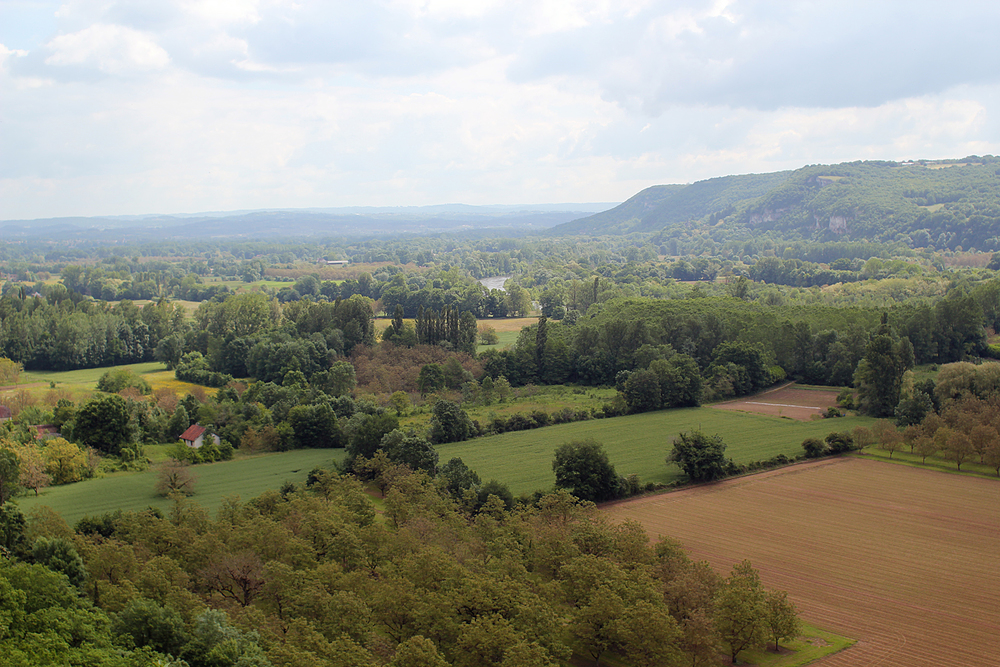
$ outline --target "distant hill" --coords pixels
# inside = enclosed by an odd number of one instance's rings
[[[353,207],[322,209],[277,209],[170,215],[84,217],[27,220],[9,220],[0,222],[0,237],[8,240],[31,239],[106,241],[139,241],[167,239],[322,237],[361,236],[402,233],[420,234],[474,230],[541,230],[613,207],[615,203],[584,203],[580,204],[558,204],[495,206],[475,206],[452,204],[421,207]]]
[[[547,234],[614,234],[664,231],[676,226],[737,229],[754,233],[773,231],[784,237],[823,240],[903,241],[916,247],[1000,249],[1000,158],[973,156],[955,160],[925,160],[913,162],[861,162],[809,166],[793,171],[720,177],[685,185],[655,186],[642,191],[614,209],[552,227]]]

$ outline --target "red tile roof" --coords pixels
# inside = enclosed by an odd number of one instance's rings
[[[181,434],[180,439],[187,441],[192,442],[205,433],[206,429],[200,425],[194,424],[189,427],[185,432]]]

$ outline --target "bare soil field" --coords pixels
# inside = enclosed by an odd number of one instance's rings
[[[735,563],[747,557],[759,571],[766,587],[788,591],[803,618],[821,628],[859,640],[855,646],[818,662],[821,667],[964,667],[997,665],[1000,645],[1000,483],[853,458],[808,463],[771,472],[607,506],[606,511],[615,520],[633,519],[641,522],[652,537],[668,536],[680,541],[693,559],[709,561],[719,572],[726,575]]]
[[[736,400],[709,406],[713,408],[787,417],[801,421],[809,421],[815,415],[821,415],[826,412],[827,408],[836,405],[837,391],[832,391],[802,388],[792,383],[769,391]]]

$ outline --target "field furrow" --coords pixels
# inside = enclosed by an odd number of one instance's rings
[[[723,574],[743,558],[749,558],[760,572],[766,586],[788,591],[803,617],[819,627],[858,639],[857,645],[822,662],[824,667],[967,666],[996,664],[1000,644],[1000,484],[992,480],[962,477],[854,458],[812,463],[736,480],[613,505],[606,509],[617,520],[638,519],[652,536],[665,535],[679,540],[693,558],[707,560]]]

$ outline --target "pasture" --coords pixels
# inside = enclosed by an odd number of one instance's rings
[[[213,395],[219,390],[177,380],[173,371],[166,370],[164,364],[157,362],[147,362],[120,366],[83,369],[68,371],[28,371],[23,373],[17,385],[4,388],[4,393],[0,395],[0,402],[15,391],[25,391],[35,403],[47,406],[55,405],[60,398],[67,398],[74,401],[85,401],[92,395],[101,376],[112,368],[127,368],[148,381],[153,390],[165,388],[170,390],[179,397],[194,392],[202,392],[207,395]]]
[[[666,484],[683,480],[683,474],[675,464],[666,464],[665,459],[672,449],[672,441],[680,432],[699,429],[710,435],[720,434],[727,446],[726,455],[738,463],[769,459],[781,453],[792,458],[802,453],[801,442],[808,437],[824,438],[830,432],[847,430],[874,422],[871,418],[855,417],[804,422],[768,416],[726,411],[703,407],[659,411],[608,419],[583,421],[441,445],[437,447],[442,464],[453,457],[459,457],[484,480],[494,479],[507,483],[515,495],[553,488],[555,480],[551,466],[555,450],[560,445],[573,440],[592,438],[603,444],[619,475],[637,474],[643,482]]]
[[[345,451],[341,449],[305,449],[280,453],[264,454],[248,458],[200,465],[190,467],[197,479],[192,500],[211,512],[217,511],[225,497],[238,495],[244,500],[255,497],[268,490],[277,490],[287,481],[300,485],[304,484],[310,470],[316,467],[330,467],[334,460],[341,461]],[[25,513],[34,507],[48,506],[57,512],[71,525],[84,516],[94,516],[117,510],[141,510],[151,506],[167,512],[172,504],[170,500],[155,493],[157,472],[155,467],[140,473],[120,473],[101,478],[44,489],[39,496],[23,496],[16,501]]]
[[[806,463],[774,471],[605,506],[612,521],[638,520],[652,537],[663,536],[678,540],[693,559],[706,560],[720,573],[727,574],[735,563],[747,557],[760,572],[764,586],[787,591],[804,619],[823,628],[858,640],[854,646],[824,660],[822,666],[903,665],[910,667],[962,667],[995,664],[1000,647],[1000,570],[995,566],[1000,547],[1000,483],[994,480],[959,476],[853,457]]]

